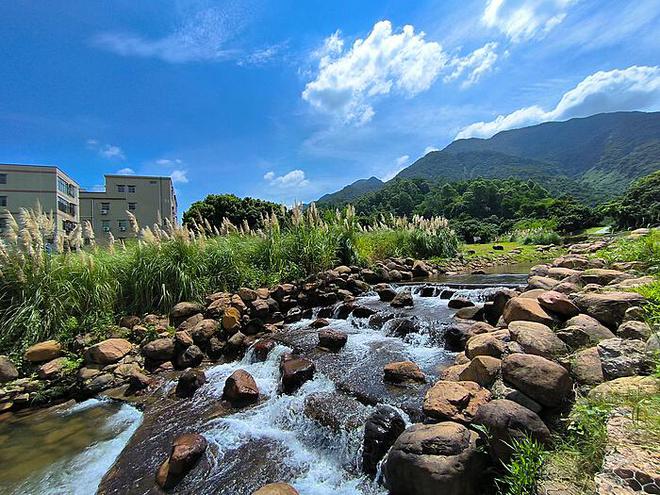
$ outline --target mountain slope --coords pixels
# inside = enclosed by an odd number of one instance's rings
[[[339,191],[325,195],[318,199],[317,203],[329,205],[340,205],[352,201],[365,194],[380,190],[384,186],[384,182],[374,176],[368,179],[361,179],[343,188]]]

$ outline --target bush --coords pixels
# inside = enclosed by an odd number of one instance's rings
[[[598,251],[597,255],[610,263],[617,262],[622,262],[639,261],[648,265],[651,272],[660,272],[660,230],[654,229],[647,235],[637,238],[631,238],[625,237],[618,240],[614,243],[606,248]]]
[[[514,440],[511,445],[513,451],[509,462],[504,464],[505,475],[496,481],[500,493],[507,495],[535,495],[537,492],[536,488],[541,476],[543,464],[546,456],[543,446],[537,441],[527,436],[520,440]]]
[[[518,242],[527,245],[538,245],[561,244],[561,237],[557,232],[543,228],[535,228],[531,229],[514,231],[507,236],[506,236],[510,242]]]

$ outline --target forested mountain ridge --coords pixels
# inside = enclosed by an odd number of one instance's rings
[[[317,203],[343,203],[353,201],[365,194],[381,190],[385,183],[379,179],[373,176],[368,179],[361,179],[349,185],[334,193],[327,194],[318,199]]]

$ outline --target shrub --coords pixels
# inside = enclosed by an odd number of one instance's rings
[[[498,487],[500,492],[505,495],[535,495],[537,492],[537,485],[541,476],[543,464],[546,456],[546,453],[543,447],[538,441],[526,436],[520,440],[514,440],[510,446],[513,452],[509,461],[504,464],[504,476],[496,481]]]
[[[649,234],[636,238],[625,237],[618,240],[614,243],[606,248],[597,252],[598,256],[611,263],[616,262],[622,262],[639,261],[648,265],[651,272],[660,272],[660,229],[653,229]]]
[[[536,245],[561,244],[561,237],[557,232],[543,228],[531,228],[533,229],[521,230],[516,230],[506,236],[510,242],[518,242],[527,245]]]

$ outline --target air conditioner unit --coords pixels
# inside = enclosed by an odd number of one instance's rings
[[[106,232],[110,232],[110,227],[103,227],[103,231]]]
[[[101,210],[101,215],[107,215],[109,214],[109,210]]]

